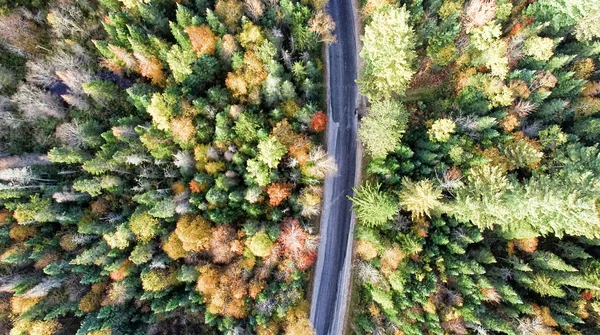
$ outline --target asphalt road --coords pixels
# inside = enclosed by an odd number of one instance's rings
[[[327,56],[328,104],[328,116],[327,143],[329,155],[334,156],[338,166],[338,175],[325,179],[324,204],[321,219],[321,240],[315,272],[310,318],[317,335],[341,335],[343,327],[349,291],[351,248],[352,225],[351,204],[347,197],[353,194],[352,189],[354,185],[357,159],[357,118],[355,114],[358,89],[355,83],[357,72],[356,34],[354,24],[353,0],[329,0],[328,11],[337,25],[335,32],[338,42],[330,45]]]

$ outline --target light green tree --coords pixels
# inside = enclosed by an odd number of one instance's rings
[[[140,241],[146,243],[153,239],[157,234],[160,228],[160,222],[155,218],[150,215],[144,211],[139,212],[135,213],[130,217],[129,224],[129,228],[139,242]]]
[[[437,119],[432,125],[428,132],[429,139],[432,141],[441,142],[446,142],[450,139],[451,135],[455,132],[456,126],[455,122],[449,119]]]
[[[252,159],[247,161],[247,167],[246,169],[248,173],[246,178],[252,183],[258,184],[260,186],[265,186],[269,184],[271,180],[268,166],[260,161],[256,159]]]
[[[563,168],[551,174],[542,175],[534,174],[529,180],[522,182],[511,180],[498,168],[484,167],[477,167],[470,170],[464,187],[457,190],[455,199],[444,207],[447,213],[464,222],[471,222],[481,229],[498,229],[508,238],[522,239],[552,234],[559,237],[564,235],[583,236],[590,238],[599,238],[600,221],[595,203],[600,191],[598,177],[600,169],[597,162],[598,153],[596,148],[589,148],[578,150],[570,148],[565,152],[561,152],[557,159],[557,164],[562,164]]]
[[[273,247],[273,243],[270,239],[266,233],[257,233],[250,238],[247,243],[249,250],[255,255],[259,257],[266,257],[270,255],[272,247]]]
[[[523,44],[523,52],[527,55],[532,57],[537,60],[544,61],[548,61],[552,57],[553,53],[554,46],[554,42],[551,38],[547,38],[536,36],[532,36],[526,40]]]
[[[380,185],[371,182],[367,182],[358,189],[354,189],[355,196],[349,199],[354,203],[352,207],[358,218],[359,223],[371,227],[383,225],[394,217],[398,210],[398,205],[392,195],[380,190]]]
[[[412,218],[421,218],[425,216],[431,217],[431,212],[441,208],[442,204],[440,200],[442,197],[442,190],[434,185],[432,181],[428,179],[425,179],[415,182],[405,177],[402,181],[402,189],[399,193],[400,204],[403,209],[411,212]]]
[[[397,94],[404,94],[414,73],[413,66],[416,59],[415,44],[415,35],[409,24],[409,12],[403,7],[385,6],[372,15],[372,20],[365,28],[365,32],[362,38],[363,46],[360,55],[365,62],[364,70],[357,82],[362,93],[372,101],[391,97]]]
[[[360,128],[358,133],[369,154],[375,157],[385,157],[388,153],[392,151],[400,144],[400,140],[404,133],[408,119],[408,114],[402,103],[392,100],[387,99],[380,101],[376,101],[370,106],[368,115],[362,119]]]
[[[261,140],[258,145],[259,154],[257,158],[270,168],[277,168],[281,159],[287,152],[286,147],[278,141],[276,137],[272,136],[265,140]]]

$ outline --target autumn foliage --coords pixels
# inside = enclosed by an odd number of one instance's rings
[[[315,262],[318,239],[315,234],[326,167],[332,163],[320,148],[327,119],[323,111],[323,78],[322,41],[333,41],[333,22],[324,10],[324,0],[173,0],[98,0],[0,0],[0,227],[0,334],[22,335],[221,334],[303,335],[312,332],[305,304],[311,264]]]
[[[189,37],[191,41],[193,50],[196,51],[197,55],[200,56],[204,54],[213,54],[215,51],[218,38],[217,37],[208,26],[204,25],[199,26],[188,26],[185,30]]]
[[[267,193],[269,196],[269,202],[271,206],[277,206],[281,204],[283,200],[289,197],[292,193],[292,185],[288,183],[271,183],[267,188]]]
[[[316,132],[321,132],[325,130],[327,125],[327,118],[326,114],[321,111],[318,111],[312,116],[311,121],[311,129]]]
[[[279,240],[284,250],[283,255],[294,261],[297,267],[302,270],[309,268],[314,262],[316,260],[318,243],[315,241],[315,237],[306,233],[297,219],[289,218],[285,218],[282,224],[282,231]]]

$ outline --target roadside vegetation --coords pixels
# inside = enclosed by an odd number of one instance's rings
[[[364,117],[358,133],[368,153],[365,179],[352,200],[358,219],[355,244],[356,308],[352,313],[352,332],[358,334],[388,334],[401,335],[442,334],[579,335],[600,333],[600,217],[598,206],[600,195],[600,113],[600,32],[598,23],[600,2],[596,0],[460,0],[412,1],[365,0],[360,7],[364,26],[362,57],[365,64],[358,82],[362,94],[369,98],[368,116]]]
[[[315,228],[320,210],[323,179],[337,169],[321,145],[328,117],[321,111],[323,98],[321,48],[332,41],[333,22],[323,9],[324,1],[267,0],[157,0],[104,0],[0,1],[0,333],[14,335],[87,334],[91,335],[146,334],[312,334],[306,298],[309,272],[315,259],[319,239]]]

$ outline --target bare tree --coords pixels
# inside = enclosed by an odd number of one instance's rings
[[[22,184],[28,184],[33,178],[32,170],[28,167],[24,167],[22,168],[12,168],[0,170],[0,181],[4,181],[13,183]]]
[[[21,120],[16,117],[15,116],[14,106],[8,98],[4,96],[0,96],[0,127],[5,128],[16,128],[20,124]]]
[[[61,287],[61,279],[47,277],[42,281],[19,297],[24,299],[29,298],[36,298],[43,297],[47,296],[49,292],[53,289]]]
[[[48,165],[52,164],[45,153],[44,155],[30,153],[28,154],[24,154],[20,156],[12,156],[4,157],[0,158],[0,170],[15,168],[19,168],[32,166],[37,165]]]
[[[316,146],[310,153],[310,161],[315,164],[309,168],[310,172],[316,177],[323,180],[326,176],[336,175],[338,168],[334,158],[330,156],[328,156],[326,152],[321,146]]]
[[[194,170],[195,166],[195,161],[192,153],[188,151],[180,151],[173,155],[174,157],[174,165],[179,168],[186,172],[191,172]]]
[[[64,94],[60,96],[66,103],[78,109],[83,111],[88,110],[90,109],[90,105],[87,100],[85,96],[81,95],[69,94]]]
[[[262,1],[260,0],[244,0],[244,4],[245,12],[252,20],[256,21],[260,19],[263,15],[264,11],[264,7]]]
[[[75,202],[80,200],[89,198],[89,195],[86,193],[71,192],[67,191],[62,191],[64,192],[55,192],[52,196],[53,199],[58,203],[71,202]]]
[[[17,92],[12,96],[12,101],[17,104],[27,119],[34,120],[51,117],[58,118],[60,119],[65,117],[65,110],[59,101],[50,94],[37,87],[30,84],[24,84],[19,87]]]
[[[80,68],[72,68],[66,70],[60,71],[56,71],[57,77],[69,88],[71,92],[79,95],[83,95],[84,93],[82,85],[92,80],[92,76],[90,72],[84,69]]]
[[[553,333],[553,329],[544,325],[540,317],[536,317],[532,319],[528,318],[520,319],[518,321],[518,330],[520,334],[525,335],[550,335]]]
[[[36,52],[40,36],[37,31],[37,27],[35,23],[28,19],[18,12],[14,12],[10,15],[0,16],[0,42],[10,49],[21,54],[32,54]]]
[[[57,37],[62,38],[72,35],[88,36],[91,31],[92,30],[87,28],[79,23],[85,22],[83,11],[77,6],[57,6],[49,10],[47,17],[49,22],[52,27],[52,31]]]
[[[475,27],[480,27],[485,25],[490,22],[495,18],[497,5],[495,0],[471,0],[466,4],[463,15],[463,20],[465,27],[467,31]]]
[[[83,129],[75,119],[74,121],[61,124],[56,129],[55,136],[65,145],[78,148],[82,148],[87,146],[87,145],[83,136]]]
[[[29,60],[26,64],[27,70],[26,79],[29,83],[48,88],[57,83],[58,82],[58,78],[55,73],[55,67],[51,63],[46,61],[42,59],[35,59]]]

